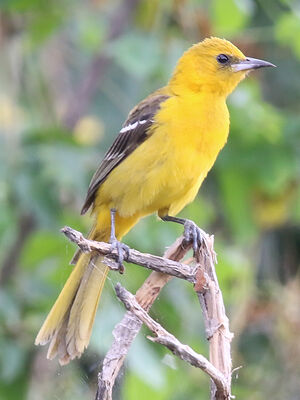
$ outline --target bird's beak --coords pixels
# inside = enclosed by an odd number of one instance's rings
[[[247,58],[243,60],[239,60],[238,62],[231,65],[232,68],[234,72],[256,69],[266,67],[276,67],[275,65],[269,62],[258,59],[247,57]]]

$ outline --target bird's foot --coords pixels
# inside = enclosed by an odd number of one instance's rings
[[[173,222],[178,223],[184,226],[184,231],[183,235],[184,237],[184,241],[188,244],[192,243],[193,250],[194,252],[194,257],[204,242],[206,245],[206,233],[200,228],[191,220],[167,215],[164,216],[161,216],[162,220],[165,221],[169,221]]]
[[[205,240],[205,232],[200,228],[191,220],[186,219],[184,223],[184,235],[183,233],[184,238],[187,243],[192,243],[194,254],[195,255],[200,248],[202,244]]]
[[[123,261],[127,259],[129,256],[130,247],[114,238],[112,238],[110,241],[111,247],[110,251],[112,254],[115,250],[117,254],[117,261],[119,273],[122,274],[125,272],[125,268],[123,264]]]

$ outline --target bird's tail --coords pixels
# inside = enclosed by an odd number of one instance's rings
[[[36,338],[35,344],[45,345],[50,341],[47,358],[52,359],[57,355],[61,365],[67,364],[71,360],[77,357],[80,357],[89,342],[97,308],[108,270],[107,266],[102,263],[103,256],[81,253],[75,266],[64,287],[47,317]]]
[[[44,345],[50,342],[48,351],[47,358],[52,359],[57,355],[61,365],[65,365],[71,360],[77,357],[80,357],[89,342],[96,313],[102,290],[107,276],[108,270],[107,266],[103,263],[103,256],[93,253],[78,253],[75,257],[76,264],[60,294],[47,317],[38,334],[35,341],[36,345]],[[89,234],[89,238],[100,241],[108,241],[110,233],[110,216],[109,209],[99,212],[95,226]],[[119,240],[124,235],[137,220],[137,216],[130,217],[125,219],[116,214],[116,234]]]

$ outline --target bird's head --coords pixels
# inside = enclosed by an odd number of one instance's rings
[[[187,50],[179,60],[170,83],[171,89],[178,94],[186,91],[215,93],[226,97],[234,90],[237,85],[247,74],[250,70],[266,67],[275,67],[270,63],[262,60],[251,58],[246,56],[235,46],[228,40],[212,37],[206,39]]]

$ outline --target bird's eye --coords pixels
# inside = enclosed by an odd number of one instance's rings
[[[219,54],[217,57],[217,61],[221,64],[225,64],[229,62],[229,57],[227,55],[223,54]]]

